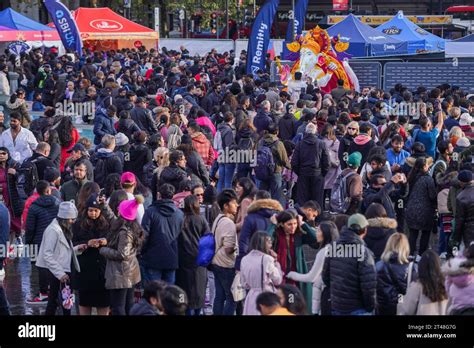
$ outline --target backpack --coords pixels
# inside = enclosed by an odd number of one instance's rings
[[[221,132],[218,130],[216,133],[216,134],[213,141],[213,148],[217,151],[223,151],[223,147],[222,136]]]
[[[412,137],[407,140],[405,144],[405,150],[411,152],[413,145],[416,141],[416,137],[417,137],[420,131],[420,128],[416,128],[413,133]]]
[[[334,184],[331,190],[330,203],[330,211],[334,213],[338,213],[342,214],[346,213],[350,205],[350,199],[347,188],[347,181],[350,176],[357,174],[352,171],[344,175],[342,173],[338,175]]]
[[[254,149],[255,145],[255,144],[252,138],[250,137],[241,137],[237,145],[238,149],[243,150],[250,150]]]
[[[297,133],[293,139],[292,140],[292,141],[295,145],[299,143],[303,138],[304,137],[304,133]]]
[[[105,183],[108,173],[106,166],[106,160],[102,158],[97,158],[94,162],[94,181],[102,188],[104,187]]]
[[[180,130],[179,130],[178,126],[174,125],[173,127],[170,127],[168,131],[168,133],[167,146],[169,150],[173,150],[177,148],[181,143],[181,139]],[[171,134],[169,131],[170,130],[175,128],[178,128],[177,130],[173,130],[173,131]]]
[[[210,264],[215,255],[216,250],[215,233],[216,230],[220,221],[224,216],[222,216],[217,222],[215,226],[214,232],[210,232],[206,233],[199,239],[198,248],[198,254],[196,260],[197,266],[206,267]]]
[[[255,174],[257,179],[261,181],[267,181],[273,176],[274,172],[276,166],[272,150],[272,148],[276,141],[269,145],[269,146],[264,143],[261,144],[257,150],[256,163],[256,167],[254,168]]]
[[[17,170],[17,188],[19,192],[21,197],[26,199],[28,196],[32,195],[34,191],[39,180],[38,170],[36,164],[38,160],[36,159],[34,160],[26,160],[21,164]]]

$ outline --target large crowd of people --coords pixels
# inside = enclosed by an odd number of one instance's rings
[[[324,94],[312,80],[304,78],[285,87],[272,80],[266,71],[246,75],[246,52],[211,53],[194,57],[183,47],[178,51],[141,48],[75,53],[59,56],[57,50],[36,49],[20,55],[0,54],[0,95],[5,101],[0,117],[0,244],[13,248],[37,246],[38,253],[31,263],[40,288],[26,301],[29,306],[44,305],[46,315],[64,314],[97,315],[379,315],[474,314],[474,96],[451,84],[410,90],[399,83],[388,91],[365,85],[360,91],[343,89],[343,81],[330,93]],[[7,286],[14,254],[0,257],[0,274]],[[0,285],[0,313],[9,314],[8,299]],[[19,73],[18,88],[11,91],[8,71]],[[92,129],[93,136],[83,136],[82,129]],[[64,106],[74,105],[72,113]]]

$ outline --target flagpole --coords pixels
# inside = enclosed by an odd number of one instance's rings
[[[292,15],[293,13],[292,22],[292,31],[293,29],[292,35],[294,41],[295,38],[296,26],[295,19],[296,15],[295,14],[295,0],[292,0]]]

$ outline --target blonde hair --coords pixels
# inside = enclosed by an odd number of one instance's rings
[[[454,128],[453,126],[449,132],[449,138],[455,137],[460,138],[461,138],[465,135],[459,126],[454,126]]]
[[[383,253],[381,258],[384,262],[388,263],[393,254],[396,253],[398,256],[398,262],[401,264],[405,264],[409,263],[408,257],[410,252],[410,249],[407,237],[401,233],[393,233],[389,238],[387,242]]]
[[[355,121],[351,121],[348,125],[347,123],[346,129],[350,127],[352,128],[356,128],[357,130],[357,135],[359,132],[359,123]]]
[[[169,166],[169,149],[165,147],[159,147],[154,151],[153,155],[154,159],[156,162],[158,167],[164,167]]]

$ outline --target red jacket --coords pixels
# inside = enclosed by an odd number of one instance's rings
[[[211,166],[215,158],[213,149],[210,142],[203,133],[199,132],[194,134],[191,137],[193,146],[196,151],[202,157],[203,161],[207,166]]]
[[[72,137],[72,139],[71,143],[69,147],[61,147],[61,151],[60,168],[60,172],[62,173],[64,169],[64,167],[66,160],[70,157],[70,153],[67,153],[68,149],[69,150],[76,144],[80,137],[78,132],[76,128],[73,128],[71,133]]]

